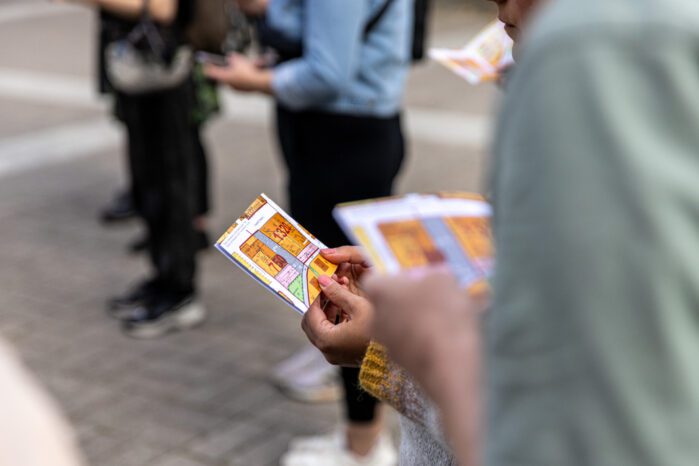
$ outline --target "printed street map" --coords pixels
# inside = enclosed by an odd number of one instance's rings
[[[243,215],[235,222],[217,242],[216,248],[277,296],[300,313],[304,314],[320,293],[317,277],[321,275],[332,276],[336,269],[335,265],[325,260],[319,253],[325,246],[287,214],[263,193],[247,209]]]
[[[490,226],[491,207],[481,196],[467,193],[439,193],[435,194],[410,194],[405,196],[384,198],[338,205],[334,211],[334,216],[345,232],[357,244],[363,246],[368,257],[379,272],[390,273],[440,264],[447,265],[462,286],[476,292],[482,290],[492,270],[494,257]]]

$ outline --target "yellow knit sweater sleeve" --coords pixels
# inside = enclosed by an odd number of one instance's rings
[[[402,384],[402,374],[393,373],[389,371],[389,363],[387,354],[385,348],[376,342],[372,342],[369,347],[364,358],[360,371],[360,382],[363,389],[377,398],[395,405],[399,402],[395,398],[397,394],[396,386]]]
[[[378,399],[387,403],[403,415],[414,421],[422,424],[424,420],[426,404],[425,398],[420,389],[406,371],[389,359],[385,347],[373,341],[367,351],[360,370],[360,383],[363,389]]]

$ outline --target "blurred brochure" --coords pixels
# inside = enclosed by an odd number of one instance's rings
[[[388,273],[420,268],[431,265],[444,264],[448,266],[462,286],[475,292],[483,289],[492,270],[494,257],[490,226],[491,206],[480,196],[475,194],[459,193],[411,194],[399,197],[392,197],[338,205],[334,211],[334,216],[345,232],[355,243],[363,247],[369,259],[379,272]]]
[[[318,255],[326,246],[300,225],[269,198],[262,193],[246,210],[244,214],[223,234],[216,244],[216,248],[237,265],[280,299],[300,313],[304,314],[321,292],[317,277],[321,275],[332,276],[337,267]]]
[[[512,55],[513,41],[506,33],[504,22],[494,21],[477,35],[474,39],[461,49],[451,49],[433,48],[428,52],[431,58],[448,68],[471,84],[475,85],[485,82],[497,81],[506,69],[514,63]]]

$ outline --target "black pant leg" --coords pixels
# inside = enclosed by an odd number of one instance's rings
[[[193,163],[194,153],[190,120],[191,103],[187,84],[171,90],[139,96],[131,97],[133,109],[139,115],[129,126],[129,131],[134,133],[133,138],[138,143],[131,157],[135,183],[138,187],[139,209],[146,223],[150,240],[150,255],[156,274],[156,281],[164,292],[179,295],[194,292],[195,254],[195,240],[192,220],[194,213],[194,176]]]
[[[378,404],[378,400],[363,390],[360,385],[359,378],[359,368],[347,367],[341,367],[341,377],[343,384],[345,395],[344,401],[345,405],[345,415],[348,421],[355,423],[369,423],[373,422],[376,416],[376,408]]]
[[[140,168],[138,159],[144,157],[145,150],[143,138],[144,138],[141,121],[142,114],[139,110],[140,104],[140,100],[136,98],[122,94],[116,92],[115,97],[115,107],[119,108],[120,120],[124,123],[126,130],[126,155],[127,174],[129,178],[129,191],[131,195],[133,205],[137,213],[142,217],[142,194],[139,183],[143,177],[139,173]]]
[[[210,193],[210,185],[209,166],[206,148],[202,140],[201,133],[201,125],[195,125],[191,127],[194,155],[194,162],[193,166],[195,175],[194,174],[195,187],[194,192],[195,196],[194,203],[194,212],[195,216],[204,216],[208,214],[211,208]]]

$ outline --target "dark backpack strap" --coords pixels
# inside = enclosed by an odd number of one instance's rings
[[[412,44],[412,58],[413,62],[422,61],[425,55],[425,51],[428,33],[430,6],[431,0],[415,0],[414,7],[413,33]]]
[[[379,23],[386,13],[392,4],[393,4],[394,0],[386,0],[379,10],[375,14],[368,22],[365,26],[363,33],[363,40],[367,40],[366,39]]]
[[[301,41],[294,41],[290,40],[267,24],[266,18],[264,16],[256,19],[257,36],[260,43],[273,49],[279,54],[280,62],[289,60],[303,56],[303,45]],[[375,29],[390,7],[395,0],[386,0],[381,7],[369,20],[365,25],[363,32],[362,41],[366,41],[371,32]]]

